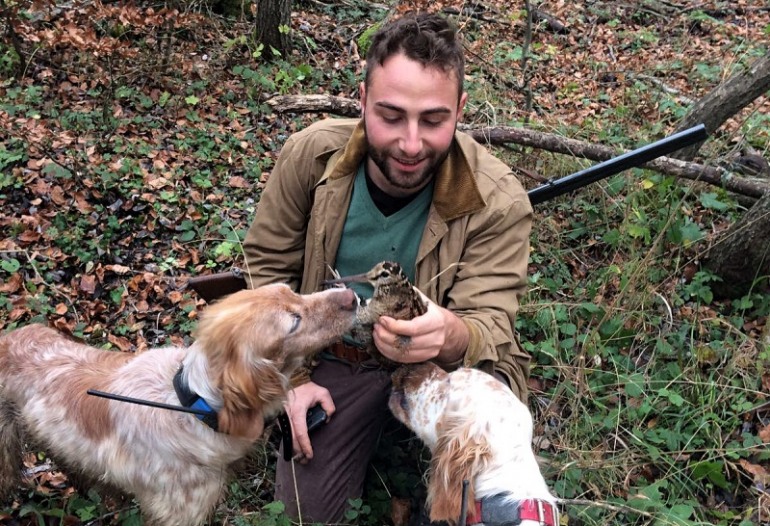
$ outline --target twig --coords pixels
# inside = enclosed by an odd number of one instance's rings
[[[117,510],[113,510],[108,512],[101,516],[94,519],[84,524],[85,526],[89,526],[97,524],[101,524],[103,521],[123,512],[133,509],[137,507],[136,505],[130,505],[123,508]]]
[[[654,294],[659,297],[665,306],[667,310],[667,315],[668,313],[667,320],[669,325],[668,330],[670,330],[673,326],[673,312],[671,307],[669,303],[663,295],[656,291]]]
[[[463,265],[462,263],[453,263],[449,265],[443,270],[442,270],[437,274],[430,279],[429,282],[432,282],[438,278],[443,274],[448,271],[452,268],[456,266],[459,267]]]
[[[292,475],[294,487],[295,494],[297,497],[297,512],[298,516],[299,526],[303,526],[303,523],[301,511],[301,507],[299,499],[299,494],[298,490],[297,479],[295,469],[295,462],[293,457],[290,461],[291,463]]]
[[[564,505],[570,505],[591,507],[595,507],[617,512],[628,512],[638,514],[650,518],[654,518],[654,514],[633,508],[627,505],[619,504],[610,504],[605,502],[582,499],[557,499],[557,503]]]
[[[693,105],[696,101],[684,95],[682,95],[680,91],[666,84],[661,80],[651,76],[642,74],[637,74],[634,76],[638,79],[647,81],[651,83],[666,94],[674,96],[678,99],[681,104],[686,105]]]
[[[374,465],[369,466],[371,467],[377,476],[381,483],[383,488],[390,499],[393,499],[393,496],[379,471]]]

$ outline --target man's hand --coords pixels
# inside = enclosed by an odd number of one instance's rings
[[[428,306],[426,313],[410,320],[399,320],[383,315],[374,325],[373,334],[374,343],[380,352],[387,358],[393,361],[403,363],[414,363],[435,360],[442,363],[452,363],[460,359],[466,351],[469,341],[468,329],[459,317],[450,311],[437,305],[423,296]],[[398,344],[404,341],[405,336],[409,345]]]
[[[335,411],[335,407],[329,391],[325,388],[312,382],[308,382],[293,389],[289,392],[288,399],[284,404],[292,429],[294,459],[305,465],[314,456],[307,427],[307,413],[310,408],[320,403],[322,407],[330,417]]]

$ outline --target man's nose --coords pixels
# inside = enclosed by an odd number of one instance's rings
[[[406,127],[405,135],[401,139],[399,147],[406,157],[417,157],[420,153],[422,149],[422,140],[418,123],[416,122],[409,122]]]

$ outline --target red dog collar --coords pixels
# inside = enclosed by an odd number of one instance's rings
[[[518,501],[518,505],[513,513],[517,517],[507,517],[514,522],[507,521],[508,524],[518,524],[525,520],[532,520],[537,522],[542,526],[559,526],[558,511],[556,507],[545,501],[538,499],[527,499]],[[475,510],[468,513],[466,524],[469,526],[482,523],[489,526],[493,526],[496,521],[488,519],[485,521],[483,500],[475,500]],[[513,507],[510,503],[508,506]]]

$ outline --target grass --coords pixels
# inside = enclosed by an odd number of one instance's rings
[[[133,19],[116,32],[115,12],[95,6],[76,7],[61,16],[78,27],[99,26],[94,39],[55,48],[41,42],[18,81],[9,75],[19,60],[5,43],[0,46],[0,125],[8,132],[0,141],[0,327],[5,329],[43,319],[96,345],[126,352],[188,339],[202,303],[183,287],[189,276],[241,264],[241,242],[258,202],[261,186],[286,138],[317,115],[275,115],[264,101],[273,93],[325,92],[354,97],[361,67],[325,28],[333,16],[345,42],[360,39],[385,10],[352,1],[339,13],[298,5],[314,31],[295,31],[298,53],[271,62],[247,36],[247,28],[189,12],[177,17],[174,32],[151,17]],[[522,305],[517,329],[534,360],[529,403],[535,418],[536,452],[547,461],[545,475],[572,525],[647,524],[746,526],[770,521],[765,412],[754,410],[767,399],[770,350],[767,333],[770,299],[759,287],[734,301],[715,300],[710,287],[715,278],[697,267],[714,235],[741,215],[741,206],[723,191],[635,169],[538,207],[532,240],[529,292]],[[684,113],[681,97],[655,89],[646,79],[587,54],[592,42],[583,34],[573,42],[537,29],[532,127],[629,149],[661,137]],[[637,72],[660,75],[683,93],[702,93],[720,75],[720,55],[744,61],[766,48],[747,44],[761,39],[736,31],[731,21],[697,16],[704,39],[685,32],[687,18],[643,26],[627,8],[606,4],[607,20],[596,27],[607,45],[641,61]],[[520,47],[520,25],[492,25],[462,18],[469,35],[469,123],[514,125],[523,121],[521,95],[508,86],[518,81],[515,63]],[[0,519],[33,524],[139,524],[136,506],[92,492],[77,493],[59,471],[42,468],[11,501],[0,503]],[[382,457],[373,464],[365,499],[353,502],[347,524],[387,524],[392,497],[418,496],[427,454],[396,428],[383,435]],[[271,502],[276,437],[272,434],[240,468],[214,523],[288,525],[280,503]],[[767,148],[766,116],[754,106],[703,150],[708,162],[716,163],[733,147],[731,134],[743,134],[755,148]],[[502,148],[495,151],[505,161],[553,178],[587,167],[587,162],[525,148]],[[592,20],[590,11],[577,3],[569,20]],[[46,464],[41,451],[25,459],[30,470]],[[758,18],[753,25],[766,33],[770,23]],[[673,72],[691,71],[684,84]],[[713,52],[693,54],[695,43]]]

